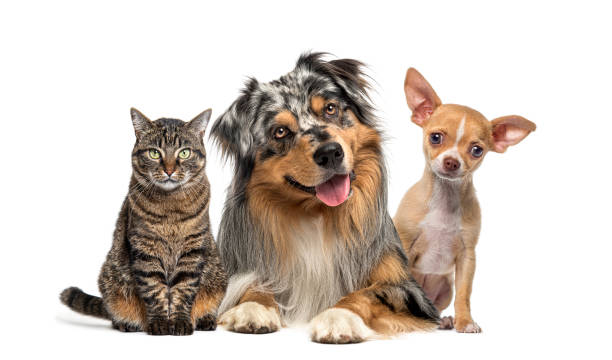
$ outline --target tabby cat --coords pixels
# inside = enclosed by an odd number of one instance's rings
[[[64,290],[60,297],[62,302],[77,312],[111,320],[113,327],[123,332],[144,331],[153,335],[189,335],[195,330],[214,330],[216,326],[216,311],[227,287],[227,277],[221,265],[218,252],[210,231],[209,212],[210,187],[205,171],[206,159],[203,136],[212,111],[208,109],[189,122],[164,118],[152,122],[137,110],[132,108],[131,114],[137,140],[132,153],[132,174],[129,191],[117,220],[112,247],[101,270],[98,283],[102,298],[89,295],[74,287]]]

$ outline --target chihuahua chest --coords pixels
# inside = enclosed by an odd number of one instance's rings
[[[462,224],[462,217],[459,196],[454,184],[447,182],[441,184],[435,184],[429,206],[428,212],[419,225],[421,230],[421,234],[418,240],[420,247],[423,249],[417,261],[414,265],[417,271],[428,274],[448,274],[454,270],[455,257],[460,240]]]

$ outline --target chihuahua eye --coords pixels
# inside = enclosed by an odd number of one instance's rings
[[[482,156],[483,154],[483,148],[479,146],[476,145],[471,148],[470,152],[473,157],[478,158]]]
[[[442,141],[443,136],[442,135],[441,133],[431,133],[429,139],[430,137],[430,143],[436,145],[440,144]]]
[[[277,139],[281,139],[285,137],[289,133],[289,129],[286,127],[282,126],[277,128],[274,130],[274,138]]]
[[[327,103],[324,108],[325,110],[325,114],[327,117],[331,117],[336,116],[338,112],[338,108],[336,104],[332,103]]]

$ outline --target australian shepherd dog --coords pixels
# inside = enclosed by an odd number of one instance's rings
[[[274,81],[261,83],[251,77],[238,99],[215,121],[211,133],[235,167],[235,175],[229,188],[218,236],[218,244],[225,267],[231,277],[227,293],[221,305],[219,323],[232,331],[247,333],[272,333],[288,323],[309,321],[313,341],[329,343],[359,342],[374,337],[408,331],[433,329],[439,321],[439,314],[409,273],[409,267],[398,236],[387,210],[386,172],[377,120],[367,92],[369,88],[360,62],[348,59],[326,61],[324,54],[302,54],[293,71]]]

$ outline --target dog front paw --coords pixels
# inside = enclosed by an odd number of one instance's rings
[[[479,333],[482,331],[478,324],[471,319],[466,319],[456,318],[454,322],[454,326],[457,332],[462,333]]]
[[[279,313],[275,308],[262,305],[256,302],[249,301],[236,306],[226,312],[220,316],[218,324],[227,328],[227,330],[242,333],[261,334],[275,332],[281,328],[281,319]]]
[[[323,312],[314,318],[310,323],[311,339],[316,342],[336,344],[357,343],[361,342],[374,335],[374,331],[367,327],[360,316],[349,310],[341,308],[331,308]]]
[[[449,330],[453,329],[454,325],[454,320],[452,316],[446,316],[441,318],[438,329],[443,330]]]
[[[169,323],[167,318],[161,317],[153,317],[148,321],[147,328],[147,333],[150,335],[170,335],[169,327]]]
[[[184,317],[176,317],[178,318],[168,320],[169,334],[177,336],[189,335],[193,334],[194,329],[190,318]]]

